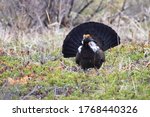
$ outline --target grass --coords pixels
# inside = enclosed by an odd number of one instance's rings
[[[58,99],[66,100],[73,99],[94,99],[98,100],[101,99],[150,99],[150,66],[149,62],[150,62],[150,45],[141,44],[129,43],[127,44],[122,44],[115,48],[111,49],[105,52],[106,57],[106,61],[100,69],[99,71],[100,75],[97,75],[94,69],[90,69],[88,72],[84,73],[74,62],[74,58],[68,59],[63,58],[61,54],[61,48],[58,47],[50,56],[54,59],[49,59],[43,64],[41,64],[34,59],[30,59],[36,55],[34,54],[30,55],[26,54],[26,58],[30,58],[29,62],[25,64],[23,57],[20,57],[12,55],[4,55],[6,54],[0,56],[0,99],[51,99],[49,100]]]

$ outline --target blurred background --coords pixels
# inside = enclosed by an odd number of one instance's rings
[[[127,40],[129,41],[136,40],[144,42],[148,40],[148,36],[150,24],[150,0],[82,0],[84,1],[78,0],[0,0],[0,29],[3,30],[15,33],[21,31],[27,33],[31,33],[35,31],[41,32],[48,30],[52,32],[58,33],[68,29],[69,30],[75,26],[81,23],[88,21],[95,21],[104,23],[113,27],[119,34],[123,40]]]

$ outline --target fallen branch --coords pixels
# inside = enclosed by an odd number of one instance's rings
[[[34,93],[35,92],[39,90],[40,88],[40,87],[36,85],[33,89],[33,90],[28,93],[28,94],[21,98],[23,100],[27,99],[27,97],[28,97]]]

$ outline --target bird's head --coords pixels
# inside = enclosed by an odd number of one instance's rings
[[[85,46],[89,46],[90,41],[91,42],[94,42],[94,40],[90,34],[84,34],[83,36],[82,45]]]
[[[97,42],[94,40],[90,34],[84,34],[83,36],[82,45],[85,47],[89,47],[95,52],[100,48],[97,46]]]

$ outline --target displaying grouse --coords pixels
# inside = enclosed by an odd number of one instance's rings
[[[95,68],[99,69],[104,61],[105,61],[105,57],[104,52],[105,51],[120,44],[120,38],[114,30],[110,27],[104,24],[96,22],[85,22],[87,23],[83,23],[72,29],[66,37],[63,43],[62,52],[64,57],[67,58],[72,57],[76,57],[76,63],[82,67],[80,68],[86,69],[91,68]]]

